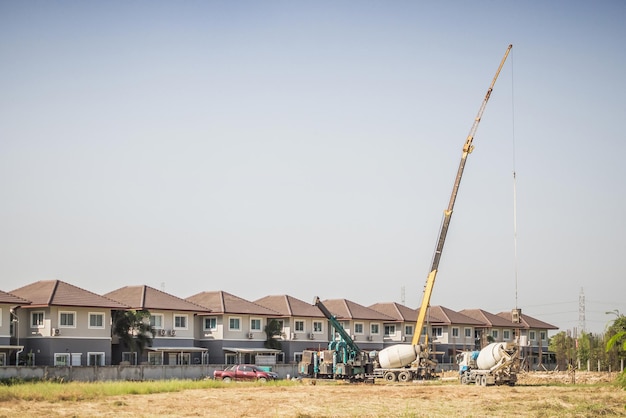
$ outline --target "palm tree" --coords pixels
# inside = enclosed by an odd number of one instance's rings
[[[131,352],[137,352],[139,357],[146,347],[151,346],[156,331],[150,323],[150,312],[147,310],[118,310],[112,312],[112,318],[113,322],[112,333],[118,337]]]

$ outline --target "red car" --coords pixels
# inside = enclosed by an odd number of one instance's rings
[[[229,382],[233,380],[257,380],[263,382],[278,379],[278,374],[274,372],[266,371],[255,365],[241,364],[243,365],[234,365],[222,371],[218,370],[214,371],[214,379]]]

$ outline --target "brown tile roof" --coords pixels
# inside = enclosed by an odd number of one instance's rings
[[[186,300],[150,287],[146,285],[139,285],[137,286],[126,286],[110,292],[104,295],[105,296],[125,304],[129,306],[133,309],[144,310],[165,310],[180,311],[203,312],[209,312],[203,307]]]
[[[417,320],[418,310],[410,308],[398,303],[394,302],[390,302],[386,303],[377,303],[370,306],[368,308],[375,310],[395,319],[398,321],[409,322],[416,322]]]
[[[482,322],[458,312],[442,306],[430,306],[429,313],[432,316],[441,320],[440,322],[446,324],[464,324],[469,325],[480,326],[484,324]]]
[[[0,290],[0,303],[12,304],[19,305],[27,305],[31,303],[31,302],[25,299],[19,297],[10,293],[5,292]]]
[[[95,307],[117,309],[128,309],[126,305],[59,280],[46,280],[33,283],[12,291],[13,294],[20,297],[31,301],[30,307],[53,306]]]
[[[503,327],[512,328],[518,325],[511,321],[511,313],[509,313],[507,318],[496,315],[481,309],[465,309],[460,311],[460,313],[475,319],[483,323],[487,327]]]
[[[202,292],[186,298],[186,300],[204,307],[208,309],[213,313],[232,313],[276,316],[280,316],[280,313],[276,311],[257,304],[223,291],[212,291],[208,292]]]
[[[371,320],[376,320],[394,322],[395,318],[375,310],[356,303],[346,299],[329,299],[322,302],[331,313],[336,316],[337,319],[344,320],[348,319]]]
[[[557,330],[559,328],[555,326],[524,314],[522,312],[521,318],[521,322],[524,326],[524,328],[535,329]],[[511,318],[511,312],[501,312],[495,315],[504,318]]]
[[[261,298],[253,302],[255,303],[277,312],[283,316],[302,317],[324,317],[321,311],[314,305],[305,302],[301,300],[288,295],[272,295]]]

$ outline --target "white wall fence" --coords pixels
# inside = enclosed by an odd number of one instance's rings
[[[69,366],[65,367],[51,366],[10,366],[0,367],[0,379],[18,379],[29,380],[33,379],[50,380],[79,381],[91,382],[96,381],[139,381],[177,379],[189,379],[198,380],[213,376],[213,371],[225,369],[226,365],[158,365],[120,366]],[[297,365],[280,365],[271,366],[272,371],[278,373],[281,378],[292,377],[297,374]]]

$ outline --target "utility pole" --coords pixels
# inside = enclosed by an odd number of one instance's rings
[[[578,328],[580,331],[581,336],[586,330],[585,306],[585,297],[583,288],[581,287],[580,293],[579,296],[579,326]]]

